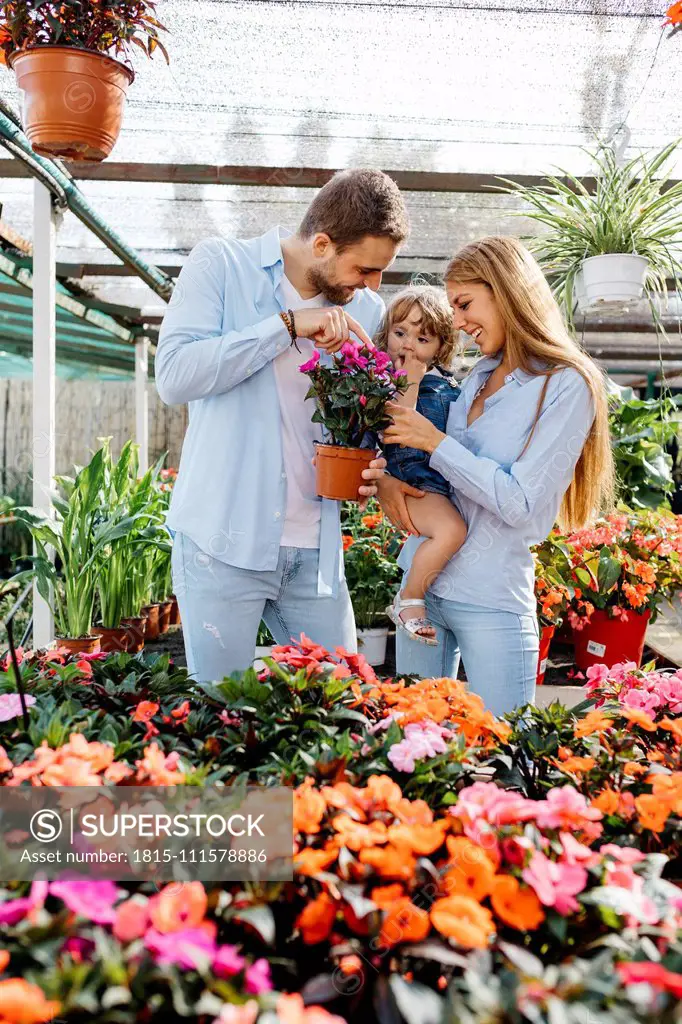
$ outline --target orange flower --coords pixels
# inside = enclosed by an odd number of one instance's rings
[[[450,856],[449,864],[442,880],[444,890],[449,896],[458,895],[468,896],[480,901],[491,892],[494,882],[494,868],[489,858],[484,850],[465,837],[454,837],[450,836],[446,842]]]
[[[574,737],[578,739],[598,733],[601,733],[612,727],[614,721],[598,709],[591,711],[582,719],[577,722],[574,729]]]
[[[368,780],[366,790],[367,796],[376,809],[381,810],[392,810],[397,803],[402,799],[402,792],[399,785],[386,775],[372,775]]]
[[[682,718],[674,720],[666,716],[658,724],[660,728],[672,733],[678,744],[682,744]]]
[[[372,530],[381,524],[383,520],[383,514],[380,512],[375,514],[369,514],[362,517],[361,522],[367,529]]]
[[[619,805],[619,794],[609,787],[607,787],[591,800],[591,805],[599,810],[606,815],[613,815],[618,811]]]
[[[620,710],[621,714],[633,725],[638,725],[645,730],[651,732],[656,731],[657,726],[651,717],[641,709],[622,706]]]
[[[159,710],[159,704],[151,701],[142,700],[131,713],[133,721],[146,723],[150,721]]]
[[[389,844],[383,847],[364,848],[360,850],[358,857],[361,863],[372,867],[380,877],[409,881],[413,878],[416,865],[415,857]]]
[[[554,764],[563,771],[574,774],[588,771],[595,767],[596,763],[595,759],[591,757],[570,756],[560,761],[553,760]]]
[[[4,748],[0,745],[0,773],[8,772],[12,771],[13,766],[13,762],[9,759]]]
[[[380,936],[380,941],[382,945],[390,947],[399,943],[418,942],[424,939],[430,931],[430,922],[428,913],[411,902],[408,896],[394,902],[388,911],[382,925]]]
[[[386,823],[379,821],[373,821],[368,824],[354,821],[349,815],[344,813],[336,816],[331,823],[338,833],[339,843],[351,850],[356,851],[369,847],[373,847],[387,842],[387,832]]]
[[[329,845],[323,849],[315,849],[311,847],[304,848],[294,855],[294,870],[299,875],[314,877],[322,871],[326,870],[336,859],[338,855],[338,848],[334,845]]]
[[[149,914],[152,924],[159,932],[166,933],[199,926],[203,920],[207,909],[207,896],[203,885],[200,881],[182,882],[171,882],[159,893],[149,900]]]
[[[397,846],[404,846],[408,848],[414,853],[421,856],[427,856],[432,854],[442,846],[445,836],[450,827],[450,821],[446,819],[441,819],[429,825],[416,825],[396,824],[389,827],[388,832],[388,840]]]
[[[653,794],[645,794],[635,798],[635,805],[641,826],[657,833],[663,831],[669,815],[669,805]]]
[[[388,910],[393,903],[406,895],[403,886],[398,883],[393,883],[385,886],[378,886],[371,890],[370,897],[375,904],[381,909]]]
[[[490,938],[496,933],[491,912],[469,897],[460,895],[455,895],[436,900],[431,907],[430,914],[431,924],[444,936],[451,939],[464,948],[487,948]]]
[[[342,541],[343,539],[343,551],[347,551],[354,543],[354,539],[351,535],[347,534],[343,534]]]
[[[294,802],[293,815],[294,831],[309,834],[317,834],[320,830],[320,823],[326,811],[326,802],[322,794],[314,788],[314,779],[306,778],[304,782],[294,790]]]
[[[300,993],[282,994],[277,997],[276,1008],[277,1019],[283,1024],[346,1024],[345,1019],[330,1013],[325,1008],[318,1006],[306,1006]],[[259,1012],[257,1004],[253,1002],[256,1008],[254,1017],[249,1021],[245,1021],[244,1024],[253,1024]],[[241,1018],[237,1018],[234,1024],[242,1024]],[[231,1016],[228,1021],[232,1024]],[[251,1001],[245,1005],[250,1006]],[[239,1006],[240,1011],[244,1008]]]
[[[645,765],[632,761],[624,762],[623,771],[626,777],[634,778],[646,774],[648,769]]]
[[[327,939],[332,929],[335,920],[337,909],[336,904],[327,892],[321,892],[318,897],[307,905],[296,920],[296,925],[300,930],[305,944],[317,944]]]
[[[544,921],[545,915],[537,896],[531,888],[521,888],[519,882],[515,877],[506,875],[495,876],[494,883],[491,894],[491,903],[496,914],[503,922],[520,931],[533,931]]]
[[[0,1021],[4,1024],[45,1024],[50,1021],[60,1012],[61,1004],[57,1001],[47,1001],[43,992],[39,987],[19,978],[13,978],[0,981]]]
[[[6,950],[0,950],[0,973],[4,972],[8,965],[10,960],[10,953]]]

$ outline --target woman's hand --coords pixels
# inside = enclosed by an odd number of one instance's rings
[[[386,407],[387,413],[391,416],[393,423],[384,432],[383,437],[384,443],[395,443],[427,452],[432,453],[447,435],[440,431],[425,417],[413,409],[402,407],[396,402],[387,402]]]
[[[394,526],[404,532],[408,532],[414,535],[419,535],[410,518],[405,498],[409,496],[420,498],[425,496],[425,492],[414,487],[396,478],[384,475],[378,483],[378,499],[385,514]]]

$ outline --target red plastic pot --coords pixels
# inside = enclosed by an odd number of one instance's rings
[[[650,616],[649,609],[642,614],[632,611],[626,612],[624,616],[610,619],[605,611],[595,610],[587,623],[582,629],[574,631],[575,643],[575,661],[578,668],[583,671],[595,664],[605,664],[608,668],[622,662],[635,662],[639,667],[641,663],[646,631]]]
[[[551,625],[542,627],[540,638],[538,664],[538,669],[536,683],[538,686],[543,684],[546,670],[549,650],[552,639],[555,633],[555,626]]]

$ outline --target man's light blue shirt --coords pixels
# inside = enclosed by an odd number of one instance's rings
[[[449,482],[451,497],[467,524],[467,539],[430,589],[437,596],[459,602],[522,614],[535,613],[534,570],[531,546],[544,540],[551,530],[596,413],[590,390],[584,378],[573,368],[564,368],[550,376],[541,412],[527,450],[523,451],[536,418],[546,376],[515,369],[502,387],[485,401],[483,414],[467,426],[469,410],[482,383],[501,360],[500,356],[480,359],[462,384],[459,397],[449,408],[447,435],[432,453],[429,464]],[[420,538],[409,538],[398,560],[403,568],[408,567]]]
[[[284,309],[281,285],[284,269],[281,240],[290,233],[276,227],[261,237],[249,240],[213,238],[200,242],[190,254],[180,274],[161,329],[155,361],[156,386],[165,404],[189,404],[189,421],[167,523],[170,529],[187,535],[204,552],[225,563],[249,570],[272,571],[277,566],[286,502],[287,473],[283,464],[281,416],[273,362],[292,342],[279,313]],[[344,574],[338,502],[322,499],[318,594],[335,596]],[[377,293],[360,288],[345,308],[372,337],[380,322],[385,307]]]

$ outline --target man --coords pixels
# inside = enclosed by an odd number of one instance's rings
[[[195,246],[182,270],[162,326],[156,358],[156,382],[160,397],[168,404],[189,403],[190,419],[167,523],[174,533],[173,580],[182,618],[189,671],[199,680],[219,679],[252,663],[259,622],[264,618],[277,642],[284,643],[303,632],[327,648],[356,649],[354,617],[344,577],[338,503],[316,497],[313,441],[322,439],[319,425],[310,422],[314,404],[305,398],[309,379],[297,369],[318,348],[328,357],[353,335],[366,342],[376,329],[385,308],[375,291],[409,229],[406,209],[396,184],[379,170],[352,170],[337,174],[316,195],[295,235],[277,228],[252,241],[212,238]],[[362,474],[369,483],[360,489],[360,500],[374,494],[385,463],[379,458]]]

